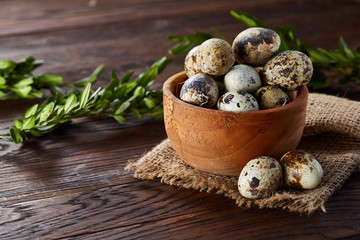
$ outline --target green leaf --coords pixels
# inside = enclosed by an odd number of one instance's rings
[[[153,63],[151,67],[152,68],[156,67],[157,68],[157,72],[158,74],[162,72],[166,67],[166,66],[172,62],[172,59],[170,59],[166,57],[162,57],[162,58]]]
[[[107,86],[105,87],[105,91],[111,91],[115,89],[119,84],[119,80],[114,70],[112,70],[111,73],[111,80]]]
[[[144,98],[143,100],[146,106],[150,109],[154,108],[156,105],[156,103],[152,100],[149,98]]]
[[[151,113],[150,116],[150,117],[155,118],[157,118],[162,119],[163,117],[163,108],[161,107],[159,108],[158,108]]]
[[[138,78],[134,81],[138,82],[139,85],[143,87],[147,87],[152,84],[150,83],[154,80],[155,80],[158,74],[158,67],[152,67],[146,71],[138,76]]]
[[[42,65],[44,61],[42,60],[37,60],[32,56],[31,55],[19,61],[16,66],[14,70],[15,71],[20,72],[18,73],[25,74],[30,73],[38,67]]]
[[[48,131],[56,126],[56,123],[52,123],[54,124],[48,124],[41,126],[37,126],[36,128],[40,131],[44,131],[42,132]]]
[[[131,92],[136,86],[137,88],[138,83],[135,81],[131,81],[133,82],[128,82],[123,84],[122,86],[126,86],[126,89],[125,94],[127,94]]]
[[[321,53],[322,52],[317,52],[313,50],[310,50],[309,52],[309,56],[312,62],[315,63],[327,65],[328,64],[332,61],[328,56]]]
[[[167,38],[168,40],[180,42],[185,40],[185,37],[180,35],[168,35]]]
[[[40,87],[47,87],[57,85],[59,85],[63,80],[62,76],[57,75],[45,74],[36,78],[36,84]]]
[[[113,92],[111,91],[104,91],[100,99],[102,100],[106,99],[110,99],[113,95]]]
[[[24,113],[24,118],[28,118],[34,115],[36,112],[38,108],[38,104],[35,105],[26,110],[25,115]]]
[[[23,130],[27,130],[33,128],[35,125],[35,116],[30,116],[32,117],[26,118],[23,120],[23,124],[21,129]]]
[[[190,50],[196,46],[198,45],[194,43],[184,42],[180,42],[182,43],[177,44],[168,50],[169,54],[176,56],[176,55],[180,55],[187,54]]]
[[[54,102],[51,102],[49,103],[42,109],[40,113],[40,117],[39,122],[41,123],[47,120],[53,111],[54,110],[54,106],[55,106]]]
[[[31,129],[30,132],[30,134],[36,137],[38,137],[44,135],[45,133],[40,131],[36,129]]]
[[[244,23],[246,26],[251,27],[259,27],[268,28],[267,24],[264,22],[248,13],[244,12],[231,10],[230,13],[234,18]]]
[[[26,98],[24,97],[28,97],[29,93],[31,92],[32,88],[31,86],[25,86],[25,87],[12,89],[15,93],[21,97]]]
[[[77,103],[77,98],[75,94],[71,94],[67,99],[65,104],[64,109],[65,114],[69,113],[76,105]]]
[[[122,123],[126,121],[125,117],[121,115],[117,115],[113,116],[115,120],[119,123]]]
[[[100,91],[102,91],[101,87],[100,87],[92,93],[88,100],[89,103],[91,99],[91,101],[92,103],[96,101],[98,98],[100,94]]]
[[[0,76],[0,85],[5,85],[6,83],[6,79],[4,77]]]
[[[13,87],[18,89],[31,85],[33,83],[33,79],[29,78],[27,78],[20,80],[20,81],[13,85]]]
[[[330,51],[329,53],[333,60],[334,60],[340,64],[344,65],[345,66],[349,65],[347,64],[352,64],[352,60],[347,58],[343,53],[344,52],[342,52],[338,50],[332,50],[334,51]]]
[[[347,57],[350,59],[355,59],[355,54],[348,48],[346,43],[344,39],[342,38],[344,37],[340,37],[339,44],[341,48],[341,49],[346,56]]]
[[[0,71],[9,72],[11,72],[16,65],[16,63],[12,61],[6,60],[0,60]]]
[[[110,102],[106,99],[102,100],[98,102],[95,105],[94,103],[93,110],[96,113],[98,113],[98,111],[107,107],[109,103]]]
[[[9,132],[10,132],[11,139],[14,143],[18,144],[23,141],[23,136],[22,138],[21,133],[19,129],[15,128],[10,128]]]
[[[176,41],[181,42],[169,49],[169,53],[173,55],[178,55],[185,54],[197,45],[199,45],[205,41],[213,37],[211,34],[206,33],[195,30],[195,33],[184,36],[168,35],[167,39],[174,41]]]
[[[122,113],[129,107],[131,103],[128,101],[126,101],[122,103],[119,108],[117,108],[114,114],[117,115],[121,114]]]
[[[29,97],[34,98],[41,98],[45,95],[40,91],[32,89],[30,93],[29,92]]]
[[[83,108],[86,104],[89,98],[90,93],[91,89],[91,83],[87,83],[86,87],[82,90],[80,97],[80,99],[79,108]]]
[[[23,128],[22,127],[22,125],[21,121],[17,120],[14,120],[14,126],[19,129]]]
[[[133,114],[139,119],[143,118],[142,117],[138,109],[134,108],[132,108],[130,109]]]
[[[121,84],[128,82],[132,75],[133,75],[134,71],[129,71],[131,72],[128,72],[123,76],[121,80]]]
[[[87,77],[83,79],[79,80],[74,83],[74,86],[84,86],[88,83],[93,83],[97,80],[99,76],[102,72],[104,68],[104,65],[100,65]]]
[[[121,85],[120,87],[115,90],[115,92],[113,92],[112,99],[122,99],[124,97],[127,90],[127,89],[126,85],[124,88],[124,85]]]
[[[138,86],[135,90],[133,96],[135,96],[135,98],[142,98],[144,96],[145,92],[145,88],[141,86]]]

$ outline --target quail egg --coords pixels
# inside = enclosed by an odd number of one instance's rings
[[[238,112],[255,111],[260,109],[256,100],[251,94],[243,92],[230,91],[222,95],[219,99],[217,103],[217,106],[219,110],[228,111]]]
[[[274,31],[270,29],[257,27],[253,27],[245,30],[238,34],[234,40],[232,46],[234,53],[235,58],[238,63],[242,64],[242,63],[251,65],[252,66],[259,66],[265,64],[278,50],[280,46],[281,41],[279,35]]]
[[[210,75],[217,76],[225,74],[232,67],[234,63],[234,55],[231,46],[225,41],[221,39],[216,38],[212,38],[203,42],[200,46],[198,52],[197,59],[198,65],[201,71],[202,72]]]
[[[215,106],[218,98],[218,88],[216,83],[214,79],[210,76],[202,73],[198,73],[186,80],[182,87],[180,91],[180,99],[191,104],[196,105],[202,107],[211,108]]]
[[[281,89],[275,86],[268,85],[270,86],[266,86],[262,87],[256,91],[255,95],[254,95],[261,109],[269,109],[285,105],[290,102],[290,99],[286,93]]]
[[[301,86],[306,85],[311,79],[313,72],[313,68],[311,60],[303,53],[299,51],[290,50],[281,53],[267,62],[264,67],[264,80],[267,84],[272,85],[278,86],[282,88],[287,91],[293,91],[297,89]]]
[[[227,91],[242,91],[252,93],[254,92],[262,86],[261,80],[259,75],[255,69],[248,65],[243,64],[239,64],[232,67],[229,72],[225,75],[224,80],[224,84]]]
[[[238,189],[241,195],[247,198],[253,199],[257,199],[266,197],[270,195],[276,191],[282,182],[282,170],[281,166],[277,160],[271,157],[267,156],[260,156],[248,162],[242,170],[239,176],[238,183]]]
[[[281,158],[280,163],[283,167],[284,173],[285,184],[290,187],[294,187],[302,189],[313,189],[317,187],[321,182],[323,175],[323,170],[319,162],[311,154],[301,150],[294,150],[288,152]]]
[[[185,58],[184,69],[188,77],[190,77],[198,73],[201,73],[201,71],[198,66],[198,61],[197,57],[199,46],[196,46],[189,51]]]

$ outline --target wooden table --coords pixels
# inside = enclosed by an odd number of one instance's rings
[[[293,214],[278,210],[262,210],[237,208],[234,202],[222,196],[181,189],[162,184],[158,181],[141,181],[133,178],[132,173],[123,170],[130,159],[136,159],[166,138],[163,121],[150,119],[138,120],[131,118],[122,126],[110,118],[83,118],[46,136],[34,139],[4,156],[0,156],[0,239],[201,239],[276,239],[280,238],[301,239],[330,239],[337,238],[360,239],[360,174],[353,175],[344,185],[326,204],[327,213],[318,212],[310,217]],[[337,49],[339,36],[343,36],[352,50],[360,44],[359,14],[360,10],[360,1],[341,0],[331,1],[253,0],[249,1],[220,0],[201,1],[140,0],[128,1],[106,0],[23,1],[19,0],[0,1],[0,58],[18,60],[30,54],[46,61],[37,73],[51,73],[63,75],[68,83],[86,76],[99,64],[106,63],[106,68],[97,85],[104,86],[109,79],[109,70],[114,69],[121,75],[132,68],[137,74],[147,68],[152,62],[165,55],[173,43],[165,39],[168,34],[188,34],[195,28],[208,32],[213,25],[228,38],[246,28],[227,13],[232,9],[246,11],[264,20],[270,25],[290,25],[294,27],[299,37],[314,46],[329,49]],[[11,125],[12,120],[20,117],[25,109],[40,100],[0,101],[1,128]],[[352,85],[341,86],[334,84],[324,92],[359,100],[360,90]],[[160,89],[165,79],[173,74],[182,70],[184,56],[174,58],[154,87]]]

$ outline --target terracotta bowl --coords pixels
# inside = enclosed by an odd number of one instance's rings
[[[287,105],[273,109],[239,113],[203,108],[186,103],[178,98],[181,87],[188,76],[183,72],[171,76],[164,84],[163,89],[164,115],[165,126],[168,137],[173,147],[179,155],[186,163],[195,168],[207,172],[224,175],[239,175],[242,169],[248,161],[258,156],[264,155],[271,156],[279,160],[283,154],[296,148],[302,136],[305,122],[308,95],[308,91],[306,87],[302,87],[298,92],[296,99]]]

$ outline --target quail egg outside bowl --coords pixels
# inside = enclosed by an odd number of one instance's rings
[[[296,148],[302,136],[305,122],[308,94],[308,90],[306,86],[301,87],[298,91],[297,96],[293,101],[283,106],[271,109],[247,112],[233,112],[214,109],[202,108],[185,102],[179,99],[179,93],[182,85],[188,77],[184,71],[171,76],[164,84],[163,89],[164,121],[167,135],[173,147],[180,157],[188,164],[197,169],[211,173],[223,175],[231,175],[238,176],[245,165],[252,159],[259,156],[270,156],[279,160],[283,154]]]

